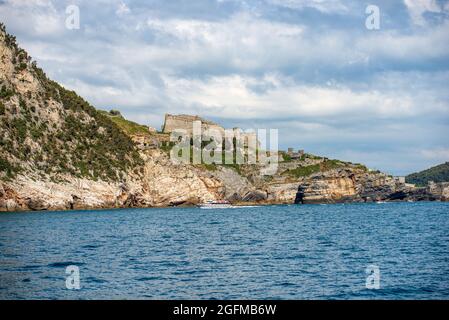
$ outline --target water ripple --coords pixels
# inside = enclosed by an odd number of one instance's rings
[[[143,209],[0,214],[0,299],[134,299],[138,298],[159,299],[449,299],[449,203],[387,203],[382,205],[366,204],[313,206],[276,206],[211,210],[192,208]],[[81,290],[67,290],[65,268],[71,265],[79,266]],[[365,287],[367,266],[373,264],[380,268],[380,290],[370,290]]]

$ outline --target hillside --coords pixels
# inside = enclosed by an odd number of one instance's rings
[[[148,127],[126,119],[120,114],[120,112],[113,110],[109,111],[109,112],[101,110],[98,110],[100,113],[109,119],[113,122],[124,132],[129,136],[141,134],[142,135],[149,135],[149,129]]]
[[[270,204],[358,202],[408,200],[426,200],[449,199],[449,185],[432,186],[432,190],[413,189],[383,173],[370,170],[363,165],[329,159],[305,153],[299,157],[280,152],[280,162],[275,173],[265,176],[262,164],[179,164],[170,160],[170,151],[173,145],[167,132],[158,132],[154,129],[125,119],[118,111],[105,111],[97,110],[74,92],[49,79],[25,51],[18,46],[14,37],[6,33],[4,25],[0,23],[0,211],[41,210],[56,210],[123,207],[151,207],[189,205],[225,199],[235,203],[247,203]],[[170,115],[174,119],[181,118],[184,122],[200,119],[197,115]],[[219,126],[209,121],[202,119],[206,125]]]
[[[406,182],[409,183],[415,184],[418,186],[426,186],[430,181],[437,182],[449,182],[449,162],[444,163],[420,172],[414,173],[406,176]]]
[[[122,132],[115,122],[98,111],[74,92],[66,89],[57,83],[47,78],[44,72],[31,59],[26,52],[17,45],[15,37],[6,33],[4,25],[0,25],[0,149],[0,167],[2,179],[12,179],[19,173],[26,174],[41,179],[61,180],[68,176],[72,176],[115,181],[119,180],[130,170],[143,163],[130,138]]]

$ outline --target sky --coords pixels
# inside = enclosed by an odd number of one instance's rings
[[[359,163],[396,175],[405,175],[449,160],[449,1],[435,0],[246,0],[88,0],[0,0],[0,19],[50,78],[75,91],[99,109],[119,109],[126,118],[160,129],[165,114],[196,114],[229,127],[278,129],[280,149],[292,147],[323,156]],[[73,11],[66,11],[71,4],[79,7],[80,28],[67,28],[67,20]],[[372,21],[372,11],[366,9],[370,4],[379,8],[379,29],[367,28],[366,21]]]

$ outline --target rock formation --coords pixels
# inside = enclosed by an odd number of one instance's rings
[[[350,201],[362,201],[449,200],[449,183],[431,184],[427,187],[415,188],[397,181],[392,177],[379,172],[372,172],[363,166],[304,154],[279,163],[278,172],[271,176],[263,176],[257,164],[236,165],[175,164],[169,157],[170,148],[169,133],[178,127],[191,132],[193,121],[201,121],[203,130],[210,128],[224,130],[221,126],[197,116],[181,115],[166,115],[163,134],[128,121],[115,111],[109,114],[95,109],[79,96],[47,78],[44,72],[33,63],[25,51],[17,46],[14,37],[5,32],[4,25],[0,26],[0,211],[39,210],[59,210],[97,208],[146,207],[192,205],[212,200],[227,199],[235,203],[328,203]]]

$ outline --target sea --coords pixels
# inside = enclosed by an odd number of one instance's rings
[[[449,299],[449,203],[435,202],[414,203],[395,203],[257,206],[216,209],[186,208],[163,208],[14,213],[0,213],[0,299],[271,299],[317,299],[321,300],[380,299]]]

